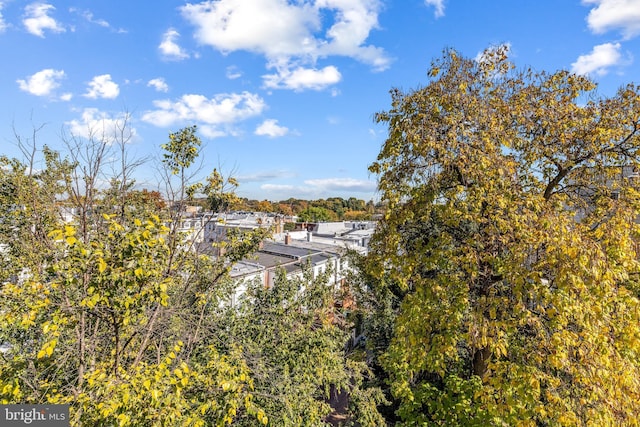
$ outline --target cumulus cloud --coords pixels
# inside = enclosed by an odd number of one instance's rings
[[[621,62],[622,58],[620,51],[621,46],[620,43],[605,43],[594,47],[591,53],[579,56],[577,60],[572,65],[572,71],[575,73],[585,75],[590,74],[605,75],[610,67],[617,65]]]
[[[46,3],[33,3],[25,6],[25,16],[23,20],[23,24],[29,33],[40,37],[44,37],[44,31],[47,30],[57,33],[64,32],[65,30],[63,26],[59,24],[56,20],[48,14],[56,9],[54,6]]]
[[[173,60],[177,61],[189,58],[189,54],[188,54],[178,45],[176,41],[180,36],[179,32],[172,28],[169,28],[163,35],[162,41],[158,47],[162,56],[168,60]]]
[[[235,137],[241,134],[233,129],[225,128],[223,129],[218,126],[206,125],[200,125],[198,128],[199,133],[206,138],[213,139],[226,136],[230,136]]]
[[[40,96],[50,96],[54,90],[60,86],[60,81],[65,75],[64,70],[44,69],[24,79],[17,80],[20,89],[33,95]]]
[[[112,99],[116,98],[119,94],[119,87],[116,83],[111,80],[111,74],[105,74],[103,75],[95,76],[89,84],[88,92],[84,94],[85,97],[93,99],[102,98]]]
[[[378,27],[379,2],[367,0],[346,1],[342,0],[317,0],[316,5],[319,9],[326,8],[335,12],[334,19],[335,23],[327,30],[326,35],[327,40],[320,43],[319,53],[324,56],[331,55],[341,55],[351,57],[372,65],[376,70],[382,70],[388,67],[389,61],[383,49],[365,44],[370,32]]]
[[[594,4],[597,6],[591,10],[587,18],[588,27],[595,33],[600,34],[613,30],[620,30],[623,36],[627,39],[640,35],[640,0],[583,0],[583,4]]]
[[[196,4],[187,4],[181,8],[182,16],[196,27],[195,36],[198,41],[224,52],[239,50],[246,50],[264,54],[270,57],[289,56],[310,52],[317,47],[309,28],[317,29],[321,26],[317,10],[307,3],[291,4],[285,0],[220,0],[218,1],[206,1]]]
[[[256,128],[255,134],[261,136],[266,136],[272,138],[285,136],[289,131],[288,127],[279,126],[277,120],[273,119],[267,119]]]
[[[301,91],[306,89],[321,90],[337,83],[341,80],[341,75],[337,68],[333,66],[328,66],[319,70],[300,67],[291,70],[285,67],[279,68],[277,74],[269,74],[263,76],[265,87],[276,89],[291,89],[297,91]]]
[[[176,101],[168,100],[158,100],[153,102],[155,110],[145,112],[142,116],[142,120],[160,127],[168,127],[181,123],[197,123],[202,134],[209,137],[216,137],[226,135],[234,131],[223,128],[224,127],[261,114],[266,107],[264,100],[258,95],[247,92],[242,93],[220,94],[210,99],[202,95],[194,94],[186,94]]]
[[[435,14],[436,18],[444,16],[444,0],[425,0],[425,4],[428,6],[433,6],[435,9]]]
[[[123,129],[127,132],[126,138],[130,140],[136,136],[136,129],[126,125],[130,122],[130,118],[125,112],[117,115],[111,115],[94,108],[88,108],[83,110],[80,118],[65,123],[69,131],[73,136],[90,139],[94,139],[111,144],[121,138]]]
[[[156,91],[163,92],[168,92],[169,88],[167,84],[163,78],[155,78],[150,80],[147,84],[148,87],[153,87]]]
[[[277,82],[275,87],[288,88],[286,72],[293,73],[297,70],[314,70],[318,59],[336,55],[350,57],[370,65],[376,70],[387,69],[391,61],[383,49],[366,43],[371,31],[378,27],[378,14],[382,3],[377,0],[324,0],[293,2],[285,0],[216,0],[184,5],[181,9],[183,17],[195,27],[194,35],[197,41],[225,53],[241,50],[254,52],[266,56],[268,68],[276,68],[279,75],[269,76],[268,80]],[[332,74],[329,79],[335,83],[338,71],[334,66],[321,69]],[[323,28],[322,21],[334,23],[328,28]],[[317,69],[315,77],[319,76]],[[301,89],[306,86],[297,86]]]

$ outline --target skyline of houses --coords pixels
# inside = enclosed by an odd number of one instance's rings
[[[259,228],[272,228],[271,237],[262,241],[258,249],[252,254],[230,266],[230,278],[236,282],[235,289],[228,302],[234,306],[247,289],[248,283],[257,281],[267,287],[272,287],[280,269],[284,270],[286,278],[302,277],[304,270],[308,268],[313,279],[331,270],[328,286],[341,287],[350,268],[346,255],[350,250],[363,255],[368,252],[368,245],[375,229],[376,221],[295,222],[296,218],[260,212],[241,212],[220,213],[187,211],[180,217],[176,230],[184,235],[194,250],[214,256],[222,255],[217,244],[224,241],[230,229],[250,231]]]

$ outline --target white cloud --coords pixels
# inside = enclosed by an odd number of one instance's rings
[[[69,12],[75,13],[86,21],[91,24],[97,25],[101,27],[109,29],[117,33],[126,33],[127,31],[122,28],[114,28],[109,22],[104,19],[96,18],[92,12],[88,10],[81,10],[74,7],[69,8]]]
[[[26,79],[21,79],[17,80],[20,89],[33,95],[40,96],[49,96],[54,90],[60,86],[60,81],[65,75],[64,70],[44,69],[30,76]]]
[[[264,184],[260,186],[261,190],[272,192],[305,192],[305,189],[308,193],[308,189],[301,187],[297,187],[293,185],[283,184]]]
[[[157,91],[162,92],[168,92],[169,88],[167,84],[163,78],[154,78],[147,83],[147,86],[152,87]]]
[[[381,4],[378,0],[317,0],[316,5],[319,9],[326,8],[335,12],[334,25],[326,31],[327,40],[319,41],[318,56],[340,55],[354,58],[364,63],[370,64],[376,71],[382,71],[389,67],[391,61],[382,48],[370,45],[364,45],[371,31],[378,28],[378,15]]]
[[[247,92],[242,93],[220,94],[210,99],[202,95],[192,94],[184,95],[177,101],[165,100],[154,101],[155,110],[144,112],[142,120],[160,127],[169,127],[175,124],[189,122],[199,124],[199,129],[205,136],[214,137],[225,135],[232,131],[219,128],[262,114],[266,106],[264,100],[258,95]]]
[[[575,73],[584,75],[591,74],[603,75],[607,73],[609,67],[619,64],[622,60],[622,56],[620,52],[621,45],[618,43],[605,43],[594,47],[591,53],[579,56],[577,60],[572,65],[572,71]]]
[[[228,66],[226,70],[226,77],[231,80],[237,79],[238,78],[242,76],[242,73],[238,70],[236,66]]]
[[[319,70],[299,67],[293,70],[283,67],[279,68],[277,74],[271,74],[263,76],[265,87],[277,89],[291,89],[296,91],[300,91],[306,89],[321,90],[337,83],[341,80],[341,75],[337,68],[333,66],[328,66]]]
[[[189,54],[188,54],[175,42],[181,35],[174,29],[170,27],[163,35],[162,41],[158,47],[163,57],[168,60],[175,60],[177,61],[189,58]]]
[[[70,121],[65,123],[69,131],[73,136],[90,139],[94,139],[111,144],[121,137],[124,130],[127,133],[126,138],[130,140],[135,137],[137,133],[135,129],[129,126],[124,126],[130,124],[130,118],[127,113],[123,113],[113,116],[107,113],[94,108],[88,108],[82,111],[80,119]]]
[[[265,171],[259,172],[249,175],[242,175],[237,177],[238,182],[243,183],[257,182],[261,182],[275,179],[290,178],[294,176],[292,172],[288,170],[276,170],[274,171]]]
[[[2,13],[3,6],[4,6],[2,2],[0,2],[0,33],[4,32],[6,30],[7,26],[6,22],[4,20]]]
[[[286,0],[217,0],[184,5],[181,9],[183,17],[195,27],[194,35],[197,41],[225,53],[241,50],[251,51],[265,56],[270,68],[277,64],[279,69],[293,69],[295,64],[304,65],[306,69],[313,69],[318,58],[324,58],[335,55],[350,57],[370,65],[376,70],[387,69],[391,61],[382,48],[365,44],[370,32],[378,27],[378,14],[382,3],[378,0],[323,0],[290,2]],[[333,22],[332,26],[325,30],[322,25],[323,21]]]
[[[71,93],[65,93],[61,95],[60,98],[63,101],[69,101],[73,98],[73,94]]]
[[[277,125],[278,121],[274,119],[267,119],[255,129],[255,134],[261,136],[267,136],[271,138],[280,137],[284,136],[289,132],[289,128]]]
[[[86,11],[82,13],[82,16],[89,22],[105,28],[110,28],[110,25],[106,20],[102,19],[95,19],[93,13],[89,11]]]
[[[221,0],[217,1],[206,1],[196,4],[187,4],[181,8],[183,17],[196,27],[195,36],[198,41],[224,52],[239,50],[246,50],[264,54],[270,57],[289,56],[312,51],[317,46],[308,29],[320,27],[319,17],[315,9],[309,3],[290,4],[285,0]]]
[[[215,126],[207,125],[201,125],[197,128],[200,134],[207,138],[213,139],[217,138],[231,135],[232,136],[237,136],[237,133],[232,130],[226,130],[228,129],[222,130]]]
[[[49,12],[55,10],[55,6],[44,3],[33,3],[25,7],[25,17],[23,20],[23,24],[29,33],[40,37],[44,37],[44,30],[49,30],[55,33],[65,32],[64,27],[59,24],[56,20],[48,15]]]
[[[351,195],[354,193],[375,193],[377,186],[376,182],[351,178],[327,178],[325,179],[319,179],[305,180],[304,185],[276,184],[267,183],[260,186],[260,189],[264,192],[279,194],[285,197],[309,197],[313,198],[343,195]]]
[[[103,75],[95,76],[89,84],[88,92],[84,94],[85,97],[93,99],[102,98],[112,99],[116,98],[119,94],[119,87],[116,83],[111,80],[111,74],[105,74]]]
[[[362,180],[350,178],[327,178],[325,179],[321,179],[305,180],[304,183],[321,191],[342,191],[365,192],[375,191],[377,187],[376,183],[372,181]]]
[[[433,6],[435,9],[435,14],[436,18],[444,16],[444,1],[446,0],[425,0],[425,5],[429,6]]]
[[[88,22],[105,28],[110,28],[110,24],[104,19],[95,18],[93,12],[86,10],[80,10],[74,7],[69,8],[69,12],[75,13],[81,17]]]
[[[583,4],[595,4],[597,6],[591,10],[587,18],[587,22],[589,27],[594,33],[601,34],[611,30],[619,29],[625,38],[629,39],[640,34],[640,0],[583,0]]]

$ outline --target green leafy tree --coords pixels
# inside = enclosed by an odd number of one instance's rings
[[[3,246],[3,255],[0,259],[2,270],[0,277],[4,279],[21,274],[23,268],[41,273],[51,256],[51,247],[46,237],[48,231],[61,224],[63,204],[61,194],[65,190],[69,172],[73,167],[72,163],[60,159],[59,155],[45,146],[43,152],[44,169],[36,172],[36,160],[32,155],[24,162],[4,156],[0,156],[0,242]],[[27,258],[24,254],[31,254]]]
[[[487,50],[479,59],[466,59],[451,49],[432,65],[427,86],[407,93],[393,89],[391,109],[376,115],[376,121],[388,124],[389,135],[370,171],[379,175],[381,196],[388,208],[372,243],[366,269],[368,290],[380,298],[370,303],[371,313],[384,317],[377,330],[381,343],[370,342],[369,347],[386,374],[402,425],[635,425],[640,411],[640,337],[637,252],[639,195],[631,171],[638,166],[640,142],[640,88],[629,84],[610,98],[596,98],[594,83],[587,78],[564,71],[549,73],[514,69],[503,47]]]
[[[105,171],[105,156],[112,154],[106,139],[71,140],[68,158],[45,148],[41,153],[45,166],[36,173],[32,163],[0,157],[0,228],[4,245],[0,298],[0,403],[66,403],[71,405],[71,424],[135,426],[326,425],[333,410],[329,402],[332,389],[347,392],[351,405],[339,413],[362,426],[378,426],[382,421],[375,407],[381,400],[378,389],[361,387],[371,375],[364,363],[350,358],[344,347],[349,335],[341,313],[334,309],[333,288],[327,285],[330,271],[313,281],[310,275],[290,280],[280,276],[272,290],[254,283],[241,306],[225,307],[237,284],[228,275],[232,265],[254,251],[269,232],[263,228],[252,231],[228,230],[218,258],[198,254],[174,224],[181,216],[181,210],[168,211],[159,193],[135,189],[126,164],[110,178]],[[199,145],[191,128],[173,135],[164,157],[167,172],[177,171],[178,187],[173,186],[179,204],[196,192],[205,196],[208,207],[225,210],[235,203],[237,182],[214,170],[202,183],[192,180],[193,149]],[[99,178],[108,178],[109,187],[100,189]],[[62,208],[74,214],[61,216]]]
[[[334,307],[335,295],[334,287],[327,285],[333,272],[329,269],[314,279],[310,267],[305,265],[302,276],[287,278],[284,269],[280,271],[272,287],[265,287],[262,282],[250,283],[238,306],[228,309],[222,316],[218,335],[219,351],[224,353],[230,348],[241,348],[253,383],[253,402],[264,410],[272,425],[285,426],[325,426],[330,415],[336,411],[329,404],[342,392],[352,404],[338,415],[344,420],[360,426],[381,426],[384,422],[375,406],[384,400],[379,389],[361,387],[371,374],[364,363],[348,356],[345,345],[349,338],[349,329],[344,322],[344,313]],[[250,418],[238,424],[252,426],[255,421]]]
[[[236,196],[235,191],[239,184],[235,178],[231,177],[225,177],[215,168],[207,178],[202,191],[206,196],[206,208],[213,212],[225,212],[240,203],[240,199]]]
[[[337,215],[336,213],[325,208],[312,206],[307,208],[303,211],[298,213],[298,217],[300,221],[309,222],[318,222],[337,221]]]
[[[201,320],[205,307],[219,304],[219,294],[202,288],[194,277],[193,264],[186,252],[175,255],[163,236],[170,231],[156,217],[143,222],[136,219],[132,228],[108,218],[108,232],[88,242],[80,241],[77,228],[69,225],[50,233],[51,242],[59,247],[57,259],[48,267],[47,274],[3,285],[0,336],[10,346],[0,365],[1,397],[4,403],[41,402],[72,404],[72,424],[77,425],[94,425],[108,423],[123,425],[229,425],[240,410],[261,420],[264,414],[251,402],[251,381],[244,363],[231,348],[224,356],[208,345]],[[207,275],[215,278],[217,268],[211,264]],[[171,267],[181,262],[181,268]]]
[[[168,166],[172,174],[177,175],[183,175],[186,169],[188,169],[198,157],[201,141],[196,134],[197,127],[194,125],[169,134],[169,142],[161,146],[165,151],[162,161]]]
[[[194,124],[193,126],[183,128],[176,132],[169,133],[169,141],[161,146],[164,151],[162,157],[162,163],[165,168],[165,175],[164,179],[166,187],[166,192],[171,202],[175,204],[175,212],[180,215],[185,205],[186,199],[193,199],[194,195],[202,188],[202,183],[192,183],[194,177],[197,172],[193,172],[192,168],[199,154],[199,148],[201,145],[201,140],[197,135],[197,128]],[[177,177],[177,183],[173,183],[173,177]],[[173,218],[174,221],[178,218]]]
[[[240,349],[228,347],[223,354],[211,346],[218,307],[234,286],[227,275],[231,264],[256,248],[266,232],[230,233],[225,257],[213,259],[195,253],[162,213],[162,206],[135,198],[137,192],[115,178],[106,192],[94,185],[104,174],[104,158],[108,145],[104,140],[74,141],[70,162],[45,148],[42,153],[46,167],[35,173],[29,162],[3,158],[0,173],[2,238],[5,243],[3,260],[7,262],[0,289],[0,342],[7,348],[0,359],[0,400],[4,403],[71,403],[72,425],[229,425],[240,415],[252,418],[255,425],[269,421],[252,400],[252,382]],[[227,200],[221,186],[201,185],[208,193]],[[191,150],[183,160],[179,151],[170,156],[176,163],[188,168]],[[63,207],[77,211],[63,222],[60,213]],[[107,209],[117,201],[125,204],[125,209]]]

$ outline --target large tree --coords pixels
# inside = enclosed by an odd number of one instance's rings
[[[399,419],[409,425],[635,425],[640,408],[640,315],[637,256],[639,195],[634,178],[640,147],[640,89],[630,84],[611,97],[597,97],[593,81],[566,71],[550,73],[515,68],[507,58],[507,49],[499,46],[472,60],[451,49],[431,65],[428,85],[406,93],[393,89],[391,109],[376,115],[377,121],[388,124],[389,135],[371,171],[378,174],[382,199],[389,206],[375,236],[366,269],[369,289],[379,298],[372,298],[368,325],[379,326],[368,336],[380,338],[369,347],[388,376]]]
[[[36,173],[31,163],[0,157],[0,225],[4,271],[0,288],[0,341],[5,349],[0,357],[0,400],[4,403],[71,403],[71,425],[229,425],[239,412],[258,423],[267,423],[264,413],[251,402],[251,381],[241,354],[233,348],[221,355],[211,344],[210,326],[215,320],[215,312],[232,286],[227,274],[232,260],[239,259],[255,248],[266,233],[262,230],[235,236],[226,245],[226,258],[210,259],[187,249],[190,245],[172,224],[181,212],[167,215],[162,203],[139,202],[129,180],[116,173],[107,189],[99,188],[99,178],[107,177],[105,167],[112,146],[105,139],[73,140],[68,160],[46,148],[42,152],[46,166]],[[186,177],[198,141],[192,127],[176,135],[188,135],[180,145],[165,145],[167,166],[180,177],[177,202],[181,204],[193,185]],[[196,185],[211,197],[230,198],[211,176],[204,185]]]
[[[344,349],[350,332],[345,322],[345,310],[334,306],[336,290],[329,283],[334,273],[329,269],[314,279],[311,264],[302,265],[301,275],[288,278],[282,269],[275,279],[273,287],[268,288],[260,281],[247,284],[247,290],[236,306],[225,310],[215,331],[220,352],[224,353],[233,348],[240,348],[252,379],[254,403],[264,410],[273,425],[286,427],[335,425],[339,422],[372,427],[383,426],[384,422],[375,405],[384,400],[378,388],[364,388],[363,383],[369,379],[370,373],[365,363],[350,356]],[[238,419],[238,425],[255,426],[255,419]]]

